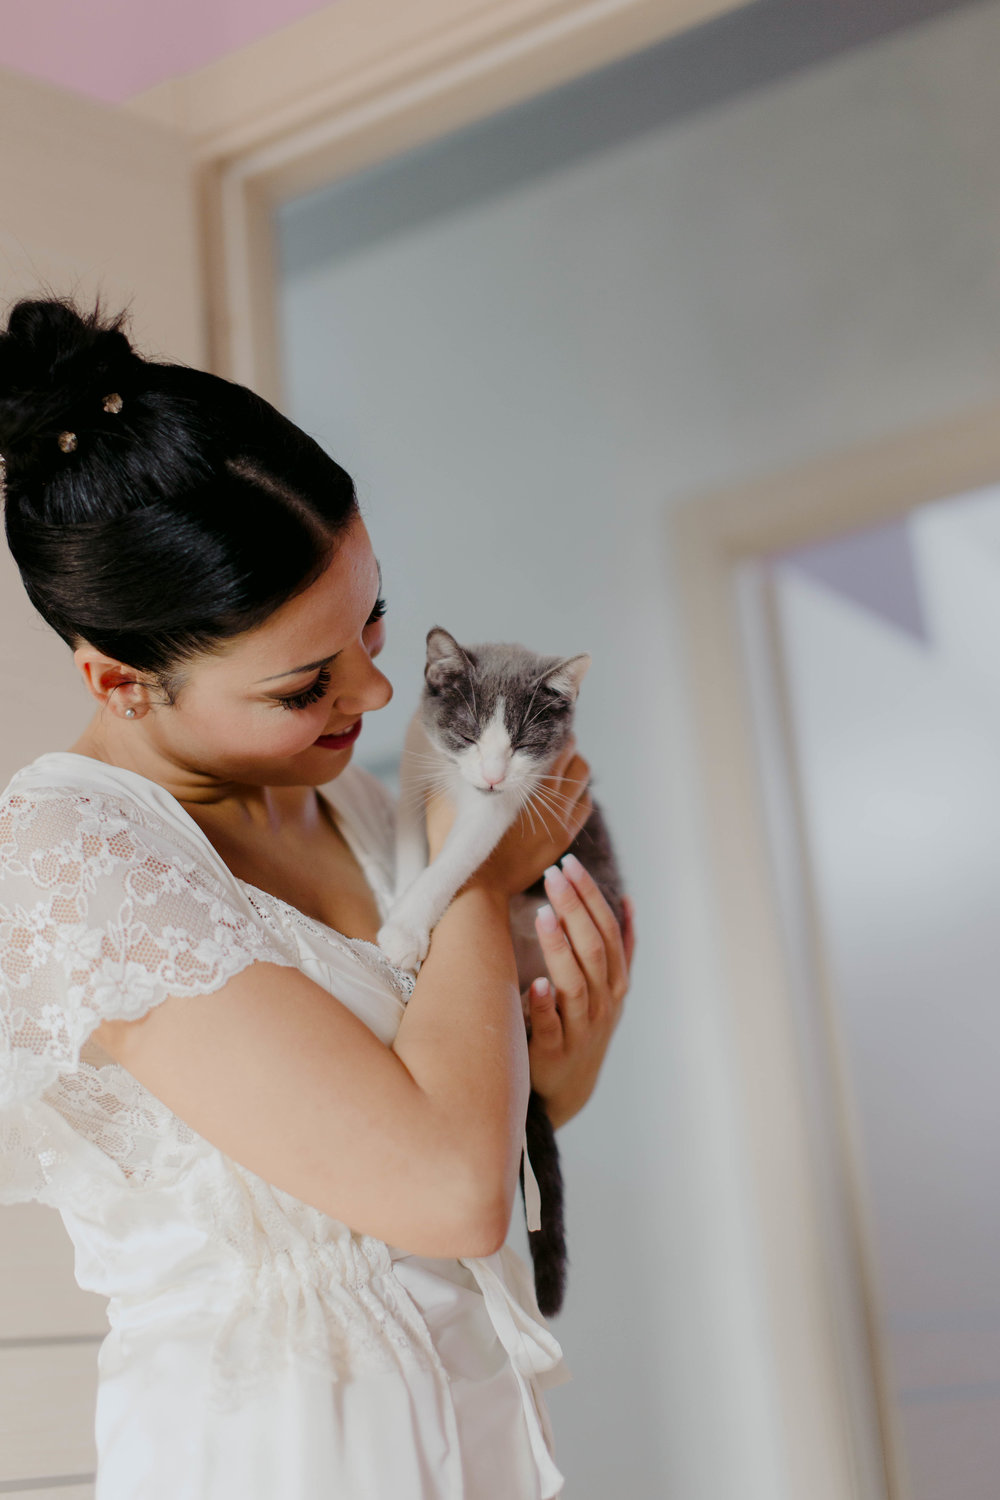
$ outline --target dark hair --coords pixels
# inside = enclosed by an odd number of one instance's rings
[[[277,607],[309,586],[328,565],[338,537],[358,511],[352,479],[316,442],[246,387],[184,365],[146,360],[135,352],[124,330],[126,313],[105,320],[99,307],[82,314],[68,298],[16,302],[0,335],[0,435],[6,536],[31,603],[73,649],[84,642],[156,680],[172,704],[183,681],[182,663],[259,624]]]

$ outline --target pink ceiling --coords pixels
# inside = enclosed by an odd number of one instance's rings
[[[327,0],[0,0],[0,64],[103,101],[119,102],[167,78],[182,75],[325,6]]]

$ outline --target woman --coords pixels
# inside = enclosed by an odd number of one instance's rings
[[[121,327],[56,300],[18,303],[0,340],[0,446],[6,461],[6,534],[31,601],[68,644],[97,709],[72,750],[48,752],[15,774],[0,800],[0,1201],[40,1200],[57,1206],[75,1243],[77,1281],[107,1297],[111,1328],[99,1354],[97,1500],[536,1500],[562,1491],[540,1389],[564,1377],[560,1351],[537,1311],[525,1266],[504,1244],[514,1198],[530,1074],[557,1125],[589,1097],[627,985],[630,948],[586,872],[547,876],[556,922],[538,921],[551,984],[533,999],[530,1049],[517,988],[506,905],[563,854],[590,812],[586,764],[570,745],[551,775],[569,810],[564,828],[514,828],[445,913],[417,978],[390,968],[373,943],[391,896],[392,806],[377,781],[349,763],[365,714],[387,704],[392,690],[376,664],[385,631],[379,571],[349,477],[315,443],[249,391],[199,371],[140,359]],[[440,798],[427,807],[431,855],[446,836],[452,809]]]

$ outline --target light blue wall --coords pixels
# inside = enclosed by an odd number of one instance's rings
[[[480,131],[481,156],[465,153],[466,190],[435,176],[433,152],[284,212],[282,313],[289,410],[355,475],[386,578],[395,702],[368,725],[358,753],[375,761],[394,753],[419,686],[424,631],[441,622],[462,638],[519,638],[543,650],[594,652],[579,711],[580,739],[619,841],[638,907],[639,946],[633,990],[597,1097],[563,1133],[572,1262],[569,1308],[556,1327],[577,1378],[550,1398],[570,1500],[792,1500],[783,1470],[784,1442],[762,1312],[754,1206],[748,1195],[737,1079],[716,963],[720,934],[705,860],[701,793],[677,621],[667,513],[688,496],[1000,395],[1000,4],[975,4],[760,88],[675,117],[664,94],[663,121],[614,130],[633,88],[626,70],[608,76],[608,142],[582,154],[530,144],[547,129],[545,109],[535,105],[530,132]]]

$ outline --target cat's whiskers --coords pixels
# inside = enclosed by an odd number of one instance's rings
[[[554,807],[561,805],[568,810],[575,805],[576,799],[561,792],[552,787],[543,787],[539,789],[544,793],[550,805]]]
[[[453,774],[450,766],[442,764],[441,760],[437,759],[428,763],[425,767],[417,767],[413,776],[423,782],[446,780]]]
[[[441,764],[440,758],[426,757],[430,764],[428,768],[417,770],[409,781],[403,800],[408,808],[415,808],[423,804],[429,794],[446,793],[452,788],[453,780],[450,768]]]
[[[540,821],[548,836],[552,838],[552,833],[542,808],[546,806],[544,799],[543,789],[539,787],[528,795],[526,804],[533,812],[537,812]],[[553,808],[548,808],[549,812],[554,812]]]
[[[535,794],[535,800],[541,816],[540,808],[545,807],[555,818],[560,827],[565,828],[567,820],[565,811],[551,801],[547,791],[540,788]],[[547,831],[549,826],[545,824]]]
[[[405,797],[400,797],[401,805],[405,806],[407,810],[424,809],[428,793],[432,794],[446,790],[442,787],[432,788],[415,787],[407,790]]]
[[[518,817],[519,827],[523,830],[526,812],[530,825],[530,831],[534,834],[536,825],[533,813],[531,807],[531,801],[530,797],[519,796],[518,811]]]
[[[576,805],[577,799],[566,795],[550,787],[541,788],[540,794],[549,806],[554,810],[560,812],[562,816],[567,816]]]

